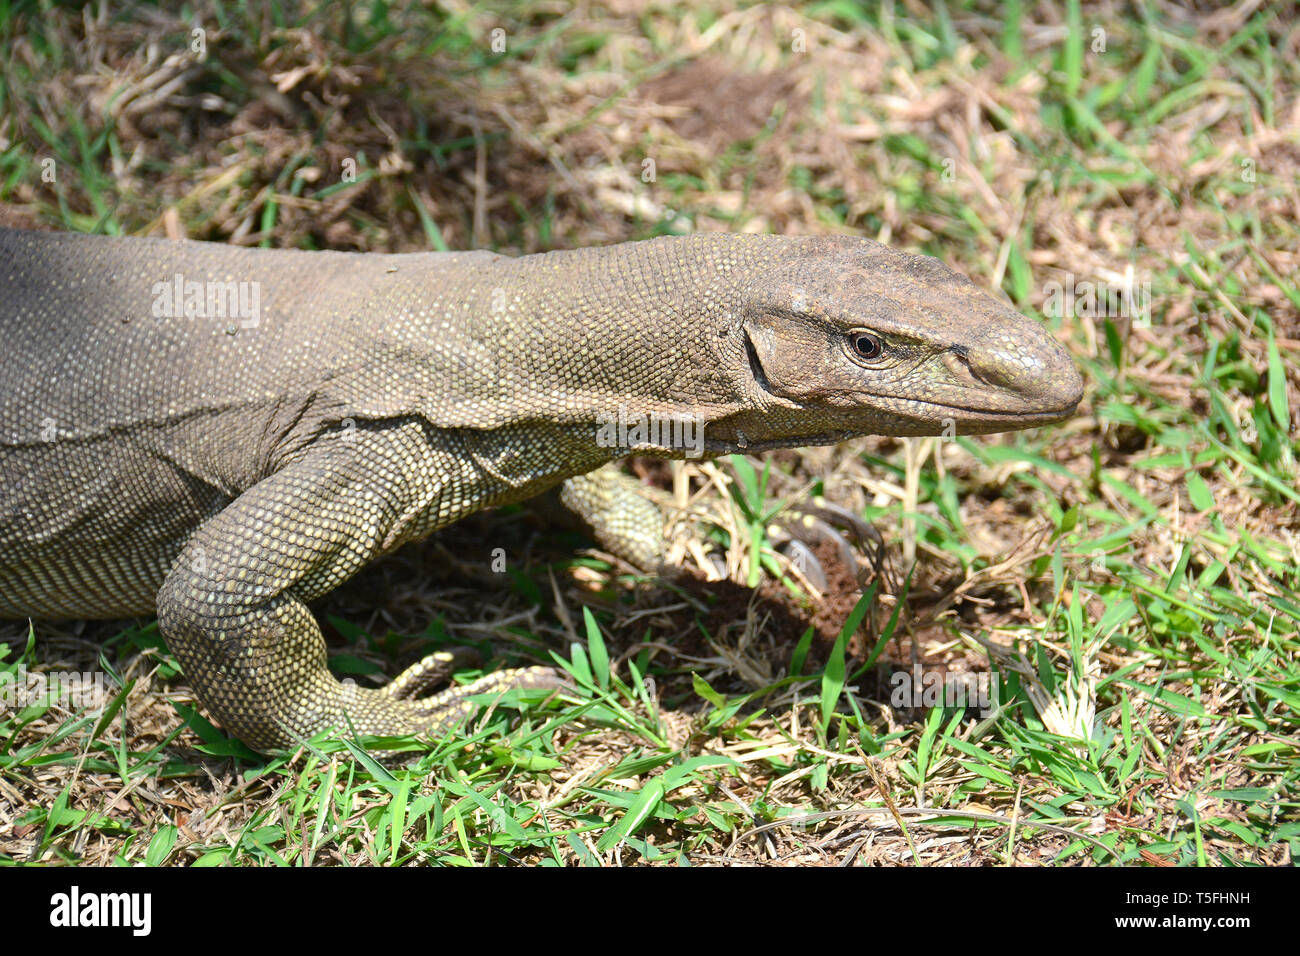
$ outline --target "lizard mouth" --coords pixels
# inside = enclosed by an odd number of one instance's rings
[[[748,453],[795,447],[808,447],[836,444],[867,435],[913,435],[920,436],[941,434],[947,418],[958,426],[958,434],[974,434],[1024,429],[1054,423],[1070,416],[1078,403],[1074,402],[1049,410],[1039,408],[1016,411],[1000,410],[933,402],[921,402],[913,400],[907,413],[891,413],[896,416],[892,421],[865,422],[860,426],[833,430],[792,438],[759,438],[742,442],[738,439],[709,439],[706,432],[704,446],[709,454]],[[916,426],[914,430],[905,426],[908,421]]]
[[[752,377],[759,388],[771,395],[775,394],[763,368],[762,364],[747,328],[742,327],[742,338]]]
[[[930,401],[918,401],[914,403],[921,409],[945,410],[960,413],[967,420],[973,422],[1046,422],[1055,421],[1073,415],[1079,403],[1079,398],[1056,405],[1030,407],[1023,409],[1011,409],[963,405]]]

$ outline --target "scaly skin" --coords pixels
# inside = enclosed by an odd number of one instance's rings
[[[627,453],[603,440],[617,414],[703,422],[704,455],[834,442],[864,434],[912,435],[1003,431],[1059,421],[1072,413],[1081,395],[1081,379],[1065,352],[1044,329],[992,299],[942,264],[858,239],[702,235],[513,258],[483,252],[403,255],[253,250],[213,244],[0,231],[0,322],[9,346],[0,401],[0,617],[109,617],[157,612],[161,629],[203,704],[229,730],[259,750],[280,748],[347,721],[362,733],[395,734],[433,730],[469,711],[464,696],[489,688],[555,684],[556,676],[544,667],[507,672],[457,692],[411,700],[440,662],[424,662],[381,691],[338,682],[327,670],[324,641],[307,605],[380,555],[484,507],[519,501],[563,483],[561,501],[580,511],[605,545],[642,563],[657,550],[659,528],[643,505],[627,517],[627,481],[596,470]],[[261,313],[255,327],[155,308],[177,273],[186,281],[257,282]],[[685,458],[689,449],[663,440],[638,452]]]

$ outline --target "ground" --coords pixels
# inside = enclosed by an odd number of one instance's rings
[[[433,5],[199,5],[184,19],[159,7],[9,5],[0,12],[0,223],[286,247],[397,251],[482,247],[515,254],[695,231],[857,234],[940,257],[1052,328],[1086,374],[1080,415],[1056,428],[977,440],[865,441],[708,463],[629,462],[667,508],[671,574],[641,575],[519,511],[480,515],[369,570],[321,604],[337,672],[377,681],[437,646],[476,645],[488,665],[561,659],[581,689],[564,702],[502,702],[455,736],[379,761],[353,740],[263,759],[207,724],[151,621],[0,623],[7,673],[87,672],[103,692],[104,711],[38,697],[0,710],[0,862],[171,864],[1063,864],[1236,865],[1293,863],[1300,848],[1300,514],[1295,465],[1300,404],[1300,29],[1288,5],[1158,5],[1137,19],[1126,4],[899,3],[878,12],[840,1],[797,5],[507,2],[482,10],[454,0]],[[769,526],[778,507],[814,493],[866,517],[885,539],[880,568],[859,552],[860,575],[823,547],[824,594],[774,548]],[[950,686],[989,695],[925,696],[945,675]]]

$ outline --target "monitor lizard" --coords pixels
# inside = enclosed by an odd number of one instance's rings
[[[0,230],[0,324],[8,351],[0,385],[0,618],[108,618],[152,613],[200,701],[226,729],[259,751],[286,748],[330,727],[388,736],[433,731],[471,711],[467,698],[488,688],[554,686],[559,675],[545,667],[506,670],[466,686],[421,697],[446,660],[431,656],[380,689],[337,680],[327,668],[325,643],[308,604],[387,552],[483,508],[523,500],[555,487],[607,548],[644,564],[655,558],[662,533],[658,514],[610,464],[630,451],[677,458],[839,442],[857,436],[989,433],[1057,422],[1075,412],[1082,381],[1068,354],[1045,328],[992,298],[943,263],[859,238],[693,235],[515,257],[486,252],[377,254],[250,249],[213,243]],[[657,422],[698,427],[689,446],[681,429],[648,427]]]

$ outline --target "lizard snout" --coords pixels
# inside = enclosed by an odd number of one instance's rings
[[[1045,330],[1035,327],[1036,335],[1026,335],[1023,330],[994,332],[977,343],[953,350],[965,363],[970,374],[982,383],[1022,402],[1031,411],[1043,414],[1058,414],[1063,418],[1073,413],[1083,395],[1083,380],[1068,352]]]

